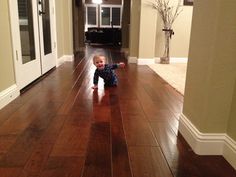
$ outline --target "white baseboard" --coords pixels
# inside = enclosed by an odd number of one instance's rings
[[[67,61],[71,61],[70,62],[74,61],[74,55],[65,55],[63,56],[58,59],[57,58],[57,62],[56,67],[58,67],[62,64]]]
[[[234,167],[235,170],[236,168],[236,142],[229,137],[227,137],[226,140],[227,145],[224,147],[223,154],[224,158]]]
[[[15,84],[10,87],[6,89],[1,92],[0,93],[0,109],[1,109],[12,101],[20,95],[20,91],[18,90],[16,85]]]
[[[131,57],[129,55],[128,59],[128,63],[136,63],[138,65],[146,65],[151,64],[160,63],[160,58],[155,58],[151,59],[147,58],[143,58]],[[187,60],[189,59],[185,58],[177,58],[174,57],[170,58],[170,63],[187,63]]]
[[[137,57],[133,57],[129,56],[128,59],[128,63],[137,63]]]
[[[137,62],[138,65],[142,65],[155,64],[155,60],[153,57],[152,59],[148,58],[139,58],[137,61]]]
[[[154,64],[155,63],[155,59],[151,59],[145,58],[146,59],[142,58],[132,57],[129,56],[128,61],[128,63],[136,63],[138,65],[143,65]]]
[[[184,114],[181,114],[179,122],[179,131],[191,147],[196,154],[203,155],[221,155],[232,165],[235,170],[236,168],[236,142],[226,134],[224,133],[201,133],[189,120]]]
[[[187,63],[188,59],[189,58],[183,58],[171,57],[170,59],[170,63]],[[155,63],[160,63],[160,58],[155,58]]]
[[[62,64],[64,63],[64,59],[63,56],[59,58],[58,58],[56,62],[56,67],[58,67]]]

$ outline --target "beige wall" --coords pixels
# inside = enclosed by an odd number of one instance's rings
[[[155,42],[156,28],[156,21],[157,15],[156,11],[152,10],[151,7],[147,5],[147,1],[145,0],[141,0],[141,7],[140,20],[139,43],[139,53],[138,58],[154,58],[155,52],[155,46],[156,40]],[[155,2],[154,0],[152,1]]]
[[[150,6],[149,1],[142,0],[142,5],[140,11],[139,2],[132,0],[131,13],[130,38],[130,57],[145,58],[153,59],[155,57],[161,57],[164,52],[164,34],[162,30],[163,28],[163,24],[158,12]],[[171,39],[170,50],[170,57],[188,58],[190,35],[192,18],[192,14],[193,6],[181,6],[183,10],[177,18],[173,25],[173,28],[175,33]],[[172,5],[177,5],[176,3]]]
[[[56,20],[57,36],[57,40],[58,58],[62,57],[64,55],[72,55],[73,53],[73,40],[72,21],[72,1],[64,0],[57,0],[55,1],[56,5]]]
[[[219,0],[215,0],[213,4],[211,0],[199,0],[194,3],[193,19],[190,44],[189,59],[187,70],[186,87],[184,101],[183,114],[197,127],[200,132],[207,133],[226,133],[236,140],[236,127],[235,120],[236,114],[235,110],[236,106],[235,88],[236,68],[236,62],[235,58],[236,54],[235,46],[236,40],[236,13],[235,8],[236,4],[236,0],[229,0],[225,1]]]
[[[227,134],[235,140],[236,140],[236,129],[235,131],[236,127],[236,81],[235,79],[234,89],[234,93],[232,101],[230,113],[229,118],[227,132]]]
[[[8,0],[1,0],[0,3],[0,22],[1,26],[0,39],[1,39],[0,46],[0,92],[8,88],[14,84],[15,84],[14,69],[13,59],[12,50],[11,35],[10,26],[9,9],[8,4]]]
[[[192,18],[192,14],[193,6],[183,6],[180,8],[184,9],[182,11],[173,24],[173,29],[175,34],[172,37],[170,45],[170,57],[174,57],[187,58],[188,56],[190,37],[191,26]],[[155,53],[156,57],[159,57],[163,55],[164,51],[164,32],[162,31],[163,27],[162,19],[160,17],[158,13],[157,12],[158,16],[157,22],[156,41],[156,48]]]
[[[58,50],[57,52],[58,58],[62,57],[64,53],[64,36],[62,34],[64,33],[63,22],[63,18],[64,20],[63,15],[64,17],[63,12],[63,0],[57,0],[55,1],[56,11],[56,20],[57,36],[57,50]]]
[[[140,17],[140,4],[141,4],[140,0],[131,0],[131,4],[130,21],[130,31],[129,48],[129,53],[130,57],[138,57],[139,43],[139,35]]]

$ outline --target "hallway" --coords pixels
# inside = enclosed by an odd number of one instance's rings
[[[100,78],[98,91],[91,89],[94,69],[91,59],[91,54],[98,50],[108,57],[110,63],[114,62],[127,61],[123,53],[116,49],[100,48],[94,48],[89,46],[85,52],[77,55],[74,62],[66,62],[56,69],[51,71],[28,88],[15,100],[0,111],[0,177],[132,177],[169,177],[173,176],[180,177],[236,177],[236,171],[220,156],[197,156],[178,133],[178,118],[181,112],[183,103],[183,96],[178,93],[147,66],[129,64],[123,69],[116,70],[119,80],[118,88],[110,88],[104,89]]]

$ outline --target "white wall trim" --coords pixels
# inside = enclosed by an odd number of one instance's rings
[[[224,141],[226,141],[226,145],[224,146],[223,153],[224,158],[234,167],[235,170],[236,168],[236,143],[233,139],[228,136],[227,136],[226,140]]]
[[[180,114],[179,126],[179,130],[180,132],[196,154],[203,155],[222,155],[236,170],[236,142],[226,134],[224,133],[201,133],[189,120],[184,114]]]
[[[188,59],[189,58],[181,58],[175,57],[171,57],[170,59],[170,63],[187,63]],[[160,57],[156,57],[158,58],[155,58],[155,63],[160,63]]]
[[[133,57],[129,56],[128,59],[128,63],[137,63],[137,57]]]
[[[67,61],[73,62],[74,60],[74,55],[65,55],[63,56],[58,59],[57,60],[56,67],[58,67],[62,64]]]
[[[152,58],[154,59],[146,58],[141,58],[133,57],[129,56],[128,59],[128,63],[136,63],[138,65],[146,65],[151,64],[160,63],[160,58],[158,57]],[[187,63],[188,59],[189,58],[183,58],[171,57],[170,59],[170,63]]]
[[[152,59],[148,58],[139,58],[137,61],[137,65],[144,65],[155,64],[155,60],[153,57]]]
[[[64,61],[70,61],[70,62],[74,61],[74,55],[64,55],[63,58],[64,56]]]
[[[20,95],[20,91],[18,89],[16,84],[15,84],[10,87],[6,89],[1,92],[0,93],[0,109],[1,109],[16,98],[17,97]]]

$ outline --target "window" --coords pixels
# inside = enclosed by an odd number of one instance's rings
[[[115,26],[121,26],[121,23],[120,25],[121,21],[121,8],[119,7],[113,7],[112,10],[112,24]]]
[[[100,8],[100,27],[121,27],[121,6],[119,5],[101,5]]]
[[[98,9],[96,5],[86,5],[86,28],[85,26],[86,30],[88,27],[97,27],[98,25],[98,23],[97,12],[98,14],[97,9]]]
[[[108,7],[101,7],[101,26],[110,26],[111,19],[110,18],[111,14],[110,16],[110,8]]]
[[[86,32],[89,27],[121,27],[121,12],[122,6],[120,5],[101,5],[91,4],[87,4],[85,5],[86,9],[86,21],[85,30]],[[99,6],[100,8],[98,8]],[[99,11],[97,10],[99,9]]]

